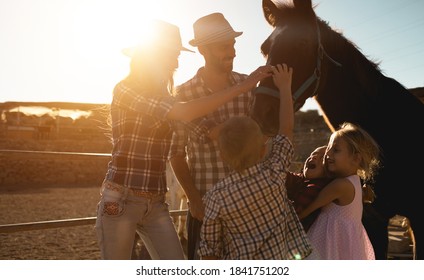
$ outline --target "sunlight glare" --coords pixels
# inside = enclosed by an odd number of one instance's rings
[[[75,12],[73,27],[73,40],[76,59],[75,64],[85,66],[82,68],[78,69],[78,78],[86,85],[85,89],[91,93],[87,96],[87,92],[75,92],[75,98],[89,102],[102,103],[110,103],[113,86],[128,73],[128,66],[129,60],[122,52],[123,49],[138,44],[142,38],[148,34],[150,29],[147,23],[156,16],[153,3],[145,1],[87,1],[85,2],[80,2]],[[97,82],[83,77],[89,77],[94,74],[104,76],[103,80]]]
[[[129,68],[129,58],[122,54],[123,49],[143,43],[142,39],[155,35],[150,32],[149,23],[154,19],[160,19],[176,25],[180,28],[183,45],[189,47],[188,42],[192,36],[192,20],[188,15],[188,10],[182,5],[169,1],[138,1],[134,0],[112,1],[104,1],[97,0],[93,1],[80,2],[76,10],[73,29],[74,45],[80,64],[85,66],[79,72],[80,77],[89,76],[94,72],[105,77],[100,84],[89,80],[85,82],[87,87],[92,88],[89,95],[83,92],[79,93],[82,100],[95,99],[94,103],[111,103],[111,92],[114,85],[128,74]],[[179,59],[179,67],[175,74],[175,83],[179,84],[193,76],[202,63],[202,57],[197,54],[182,52]],[[165,11],[162,6],[170,6]]]

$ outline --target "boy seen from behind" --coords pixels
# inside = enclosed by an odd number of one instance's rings
[[[311,248],[304,230],[288,197],[285,186],[286,176],[294,152],[292,142],[293,135],[294,117],[291,90],[292,69],[284,64],[273,67],[273,80],[280,92],[280,126],[278,135],[269,139],[263,135],[257,123],[249,117],[234,117],[228,120],[222,125],[218,138],[218,143],[222,159],[234,170],[230,175],[220,181],[205,195],[204,200],[206,206],[204,219],[201,230],[201,238],[199,254],[203,259],[257,259],[261,260],[280,259],[303,259],[310,254]],[[268,156],[265,160],[267,138],[272,141],[272,148]]]

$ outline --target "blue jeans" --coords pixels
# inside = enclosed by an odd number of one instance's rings
[[[150,255],[153,260],[167,259],[171,260],[184,259],[184,255],[181,244],[170,216],[167,203],[165,201],[165,195],[157,195],[150,198],[147,198],[134,195],[130,190],[109,182],[104,182],[101,191],[101,199],[98,205],[97,211],[96,230],[102,259],[125,260],[131,259],[135,233],[138,233]],[[122,188],[122,192],[107,188],[107,184]]]

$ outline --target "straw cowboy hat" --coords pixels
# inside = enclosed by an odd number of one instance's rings
[[[133,56],[137,50],[141,49],[146,46],[172,49],[176,50],[194,52],[182,46],[182,43],[179,29],[177,26],[161,20],[153,20],[150,24],[148,31],[151,36],[145,36],[149,38],[141,38],[146,41],[135,46],[129,47],[122,50],[123,54],[129,57]]]
[[[190,45],[195,47],[224,41],[235,38],[241,35],[244,32],[238,32],[234,31],[230,24],[221,13],[213,13],[199,19],[193,24],[194,36],[195,38],[189,41]]]

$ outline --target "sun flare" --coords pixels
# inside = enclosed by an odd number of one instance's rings
[[[161,19],[177,25],[180,29],[184,46],[191,36],[191,20],[183,15],[188,12],[183,6],[177,5],[171,1],[167,1],[176,7],[171,9],[172,13],[163,9],[164,1],[159,2],[153,1],[137,1],[93,1],[81,2],[75,11],[73,26],[74,49],[85,66],[81,71],[101,71],[105,77],[101,84],[90,84],[91,80],[86,82],[87,86],[93,87],[90,96],[81,96],[81,99],[91,98],[99,103],[110,103],[110,95],[105,95],[105,91],[98,89],[107,87],[111,89],[115,83],[124,77],[128,72],[128,58],[121,53],[123,49],[143,43],[142,39],[151,36],[149,25],[152,19]],[[201,58],[194,55],[180,54],[179,67],[175,75],[176,85],[194,74],[201,62]],[[176,9],[180,9],[182,13],[176,13]],[[102,61],[101,65],[97,61]],[[177,19],[175,14],[179,15]]]

